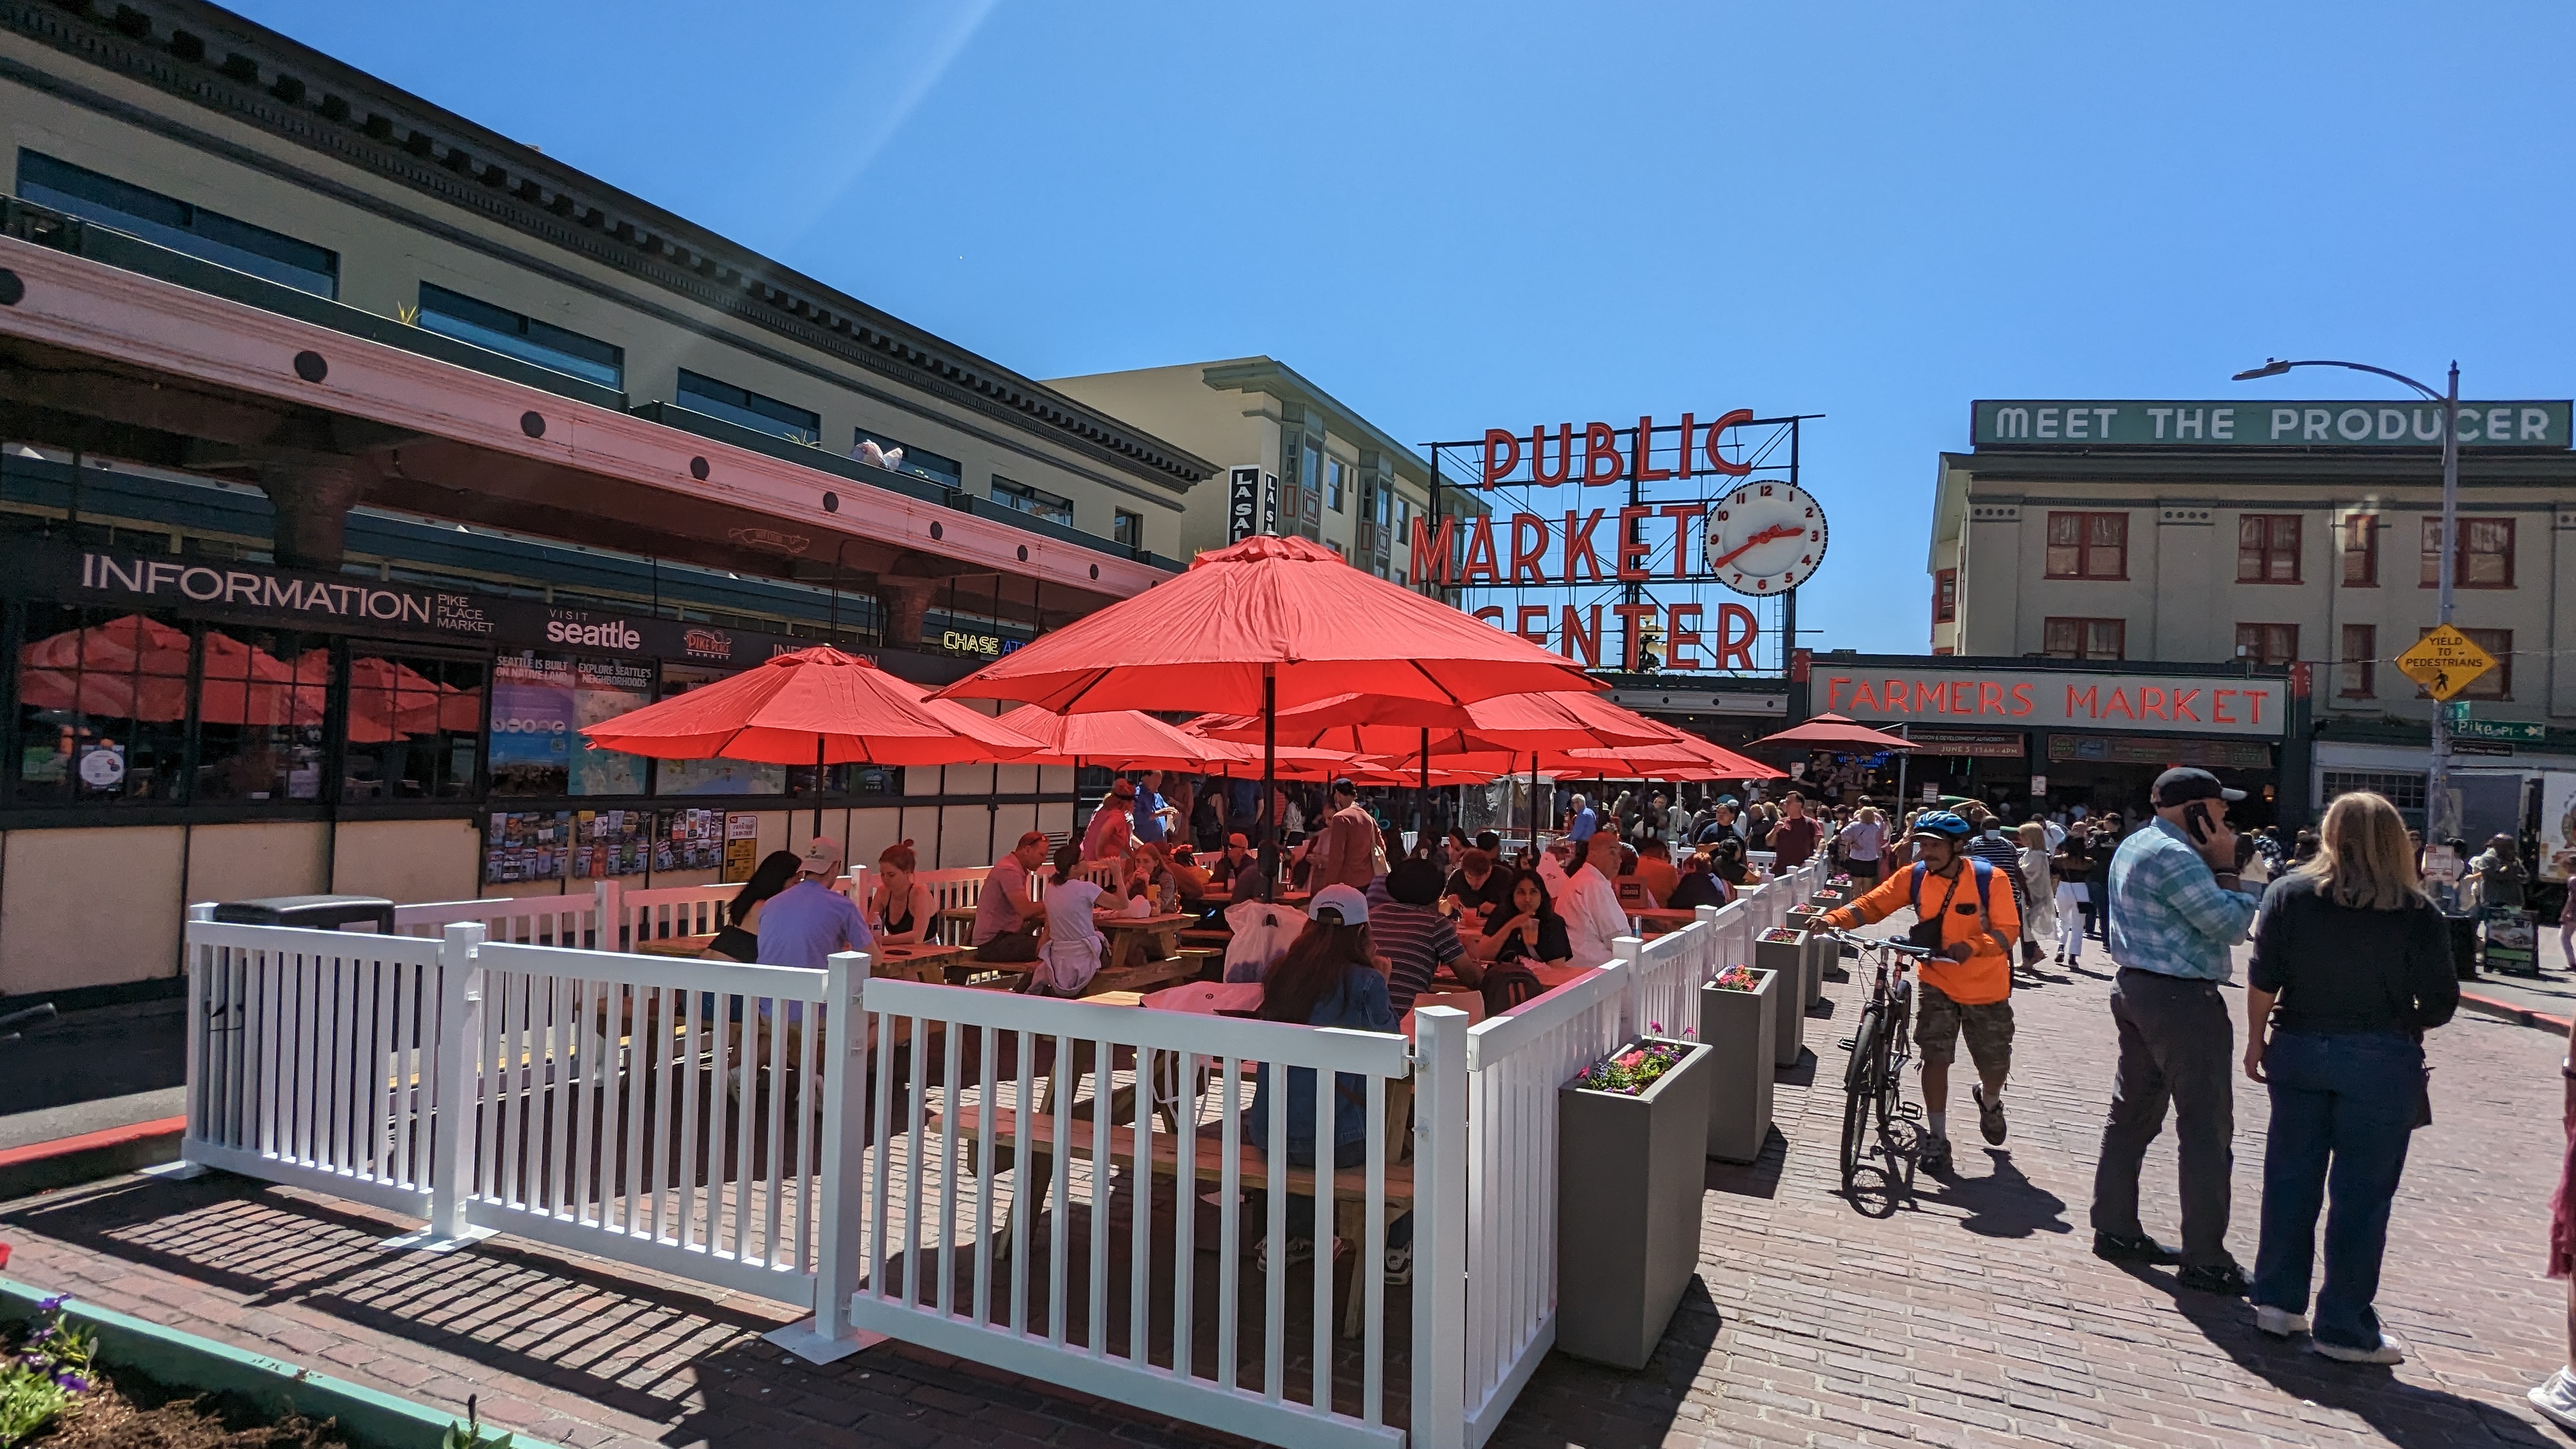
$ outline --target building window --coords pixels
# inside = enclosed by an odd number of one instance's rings
[[[2126,578],[2126,513],[2051,512],[2048,516],[2046,574],[2047,578],[2120,580]]]
[[[1112,541],[1132,548],[1143,549],[1144,544],[1142,515],[1124,510],[1113,510]]]
[[[2338,696],[2343,698],[2366,699],[2375,698],[2376,628],[2372,625],[2346,624],[2341,626],[2338,674]]]
[[[2240,583],[2300,583],[2301,518],[2297,515],[2246,515],[2239,516],[2238,579]]]
[[[1333,512],[1346,512],[1348,468],[1341,460],[1328,458],[1324,464],[1326,506]]]
[[[2366,792],[2379,794],[2403,811],[2422,812],[2426,799],[2426,777],[2423,773],[2325,770],[2321,774],[2321,804],[2327,804],[2343,794]]]
[[[886,435],[863,428],[854,429],[853,456],[860,444],[873,443],[888,456],[901,449],[902,457],[889,465],[896,471],[930,480],[952,490],[963,490],[962,465],[957,461],[929,451],[902,443]]]
[[[30,605],[18,676],[20,728],[19,799],[32,802],[98,804],[176,802],[184,782],[187,698],[193,640],[163,615],[41,604]]]
[[[285,631],[205,628],[195,708],[199,734],[186,797],[195,802],[319,802],[326,752],[323,726],[331,679],[330,652],[319,638]],[[471,728],[479,734],[479,713]]]
[[[678,405],[762,432],[804,443],[820,441],[819,414],[683,369],[678,374]]]
[[[2125,657],[2125,620],[2119,619],[2048,617],[2044,623],[2045,651],[2050,657],[2084,660],[2118,660]]]
[[[2471,682],[2454,698],[2472,700],[2506,700],[2511,698],[2513,650],[2513,631],[2496,629],[2461,629],[2462,633],[2497,661],[2496,667]]]
[[[386,647],[353,646],[350,655],[342,798],[351,802],[416,801],[467,798],[476,793],[483,738],[483,695],[488,667],[482,660]]]
[[[418,327],[615,389],[623,389],[622,349],[507,309],[491,305],[424,281],[419,287]]]
[[[2461,546],[2454,560],[2454,584],[2455,588],[2508,589],[2514,587],[2514,550],[2515,520],[2508,518],[2461,518]],[[2438,516],[2424,519],[2420,587],[2438,588],[2441,550],[2441,524]]]
[[[2298,653],[2298,625],[2283,623],[2239,623],[2236,627],[2236,657],[2267,665],[2284,665],[2295,661]]]
[[[1068,527],[1073,525],[1072,501],[1061,496],[1023,484],[997,474],[992,476],[991,497],[997,503],[1020,512]]]
[[[337,253],[32,151],[21,150],[18,162],[18,195],[28,201],[132,233],[161,246],[321,296],[337,298]]]
[[[1957,594],[1957,571],[1953,569],[1943,569],[1936,572],[1936,580],[1933,604],[1933,621],[1937,624],[1955,622]]]
[[[2349,515],[2342,521],[2342,583],[2348,587],[2377,587],[2377,551],[2378,517],[2372,514]]]

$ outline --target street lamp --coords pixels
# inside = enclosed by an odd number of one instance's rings
[[[2339,367],[2389,378],[2442,405],[2444,411],[2438,607],[2438,624],[2448,627],[2453,619],[2455,558],[2457,554],[2459,370],[2455,360],[2449,368],[2447,392],[2440,392],[2410,377],[2381,367],[2344,361],[2267,359],[2264,365],[2233,374],[2233,381],[2244,381],[2282,375],[2297,367]],[[2451,744],[2446,702],[2436,701],[2431,730],[2431,759],[2427,777],[2426,832],[2429,843],[2445,843],[2456,834],[2457,825],[2448,788]]]

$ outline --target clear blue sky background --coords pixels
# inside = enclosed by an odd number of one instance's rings
[[[1972,397],[2388,397],[2375,380],[2317,373],[2245,387],[2226,374],[2270,355],[2356,357],[2428,378],[2456,355],[2473,397],[2568,397],[2576,9],[2544,4],[1631,6],[1602,4],[1057,5],[1028,0],[744,5],[453,0],[434,9],[325,0],[246,0],[249,15],[1038,378],[1267,352],[1406,440],[1477,436],[1485,427],[1734,408],[1827,413],[1807,436],[1806,476],[1833,516],[1832,556],[1801,602],[1815,646],[1920,651],[1928,639],[1927,526],[1937,452],[1964,446]]]

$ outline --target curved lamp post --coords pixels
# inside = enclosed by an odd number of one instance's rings
[[[2244,381],[2282,375],[2297,367],[2337,367],[2381,376],[2407,386],[2429,400],[2441,404],[2444,410],[2438,608],[2438,624],[2448,626],[2453,618],[2455,560],[2457,556],[2459,370],[2455,361],[2449,368],[2447,391],[2438,391],[2410,377],[2385,368],[2346,361],[2269,359],[2264,365],[2233,374],[2233,381]],[[2457,833],[2458,824],[2448,789],[2451,743],[2446,703],[2436,700],[2431,729],[2431,756],[2427,779],[2426,832],[2428,843],[2445,843]]]

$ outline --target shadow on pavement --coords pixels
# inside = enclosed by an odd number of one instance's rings
[[[2514,1449],[2563,1449],[2563,1441],[2545,1433],[2503,1407],[2401,1379],[2387,1367],[2338,1363],[2311,1352],[2305,1339],[2277,1340],[2256,1330],[2247,1301],[2181,1290],[2170,1273],[2130,1264],[2121,1271],[2171,1297],[2176,1311],[2238,1364],[2292,1397],[2363,1418],[2377,1434],[2399,1449],[2451,1449],[2470,1444],[2510,1446]]]
[[[1708,1159],[1704,1172],[1704,1190],[1768,1199],[1776,1198],[1785,1167],[1788,1142],[1780,1127],[1773,1125],[1760,1152],[1751,1163],[1735,1164]]]
[[[2071,1233],[2072,1225],[2064,1218],[2065,1202],[2021,1173],[2009,1151],[1991,1147],[1984,1149],[1994,1168],[1990,1175],[1972,1178],[1951,1174],[1939,1179],[1940,1191],[1923,1195],[1923,1201],[1966,1210],[1969,1214],[1958,1226],[1971,1233],[1992,1238],[2025,1238],[2036,1232]]]

